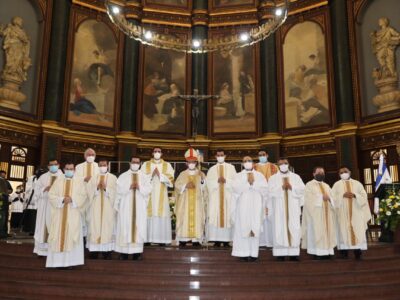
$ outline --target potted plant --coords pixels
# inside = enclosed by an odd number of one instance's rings
[[[400,242],[399,236],[400,234],[400,230],[399,226],[400,222],[400,194],[392,192],[384,199],[380,201],[379,208],[379,214],[377,220],[381,223],[383,228],[381,237],[379,241],[386,242]]]

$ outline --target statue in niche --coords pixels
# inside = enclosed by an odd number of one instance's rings
[[[22,83],[27,80],[27,71],[31,65],[30,50],[30,40],[23,27],[23,19],[17,16],[12,18],[11,23],[5,26],[0,23],[0,37],[3,37],[3,48],[5,55],[5,60],[4,67],[1,74],[2,85],[0,88],[0,105],[9,108],[20,110],[20,106],[26,99],[26,97],[20,90]]]
[[[379,19],[378,23],[380,27],[380,29],[371,33],[371,42],[373,51],[379,63],[380,67],[373,70],[372,75],[375,80],[375,85],[379,91],[378,95],[373,98],[373,102],[378,108],[378,113],[400,108],[400,91],[398,87],[399,80],[396,65],[395,52],[400,43],[400,33],[390,26],[389,18],[384,17]]]

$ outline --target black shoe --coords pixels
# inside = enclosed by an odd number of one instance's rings
[[[112,259],[112,255],[111,251],[109,252],[103,252],[103,259],[106,260],[111,260]]]
[[[193,245],[192,246],[197,248],[202,246],[201,245],[199,242],[195,242],[191,244]]]
[[[151,243],[144,243],[144,246],[151,246]]]
[[[362,258],[362,251],[359,249],[355,250],[354,251],[355,259],[357,260],[361,260]]]
[[[289,259],[291,261],[299,261],[299,257],[297,256],[290,256]]]
[[[142,257],[141,253],[135,253],[134,255],[133,253],[133,258],[131,258],[135,261],[141,260],[142,258]]]
[[[340,253],[339,258],[342,259],[348,259],[348,251],[346,250],[339,250],[339,255]]]
[[[229,248],[230,247],[229,242],[225,242],[221,243],[222,245],[222,247],[227,248]]]
[[[249,261],[249,257],[241,257],[238,259],[242,262],[248,262]]]
[[[98,259],[98,252],[89,252],[89,259]]]
[[[179,244],[179,248],[185,248],[187,243],[188,242],[184,242],[180,241]]]
[[[276,261],[282,262],[285,261],[285,257],[283,256],[278,256],[277,258],[276,256]]]
[[[313,260],[323,260],[324,259],[323,256],[319,256],[315,255],[313,256]]]
[[[258,257],[250,257],[249,256],[248,261],[253,262],[257,261],[258,259]]]
[[[159,243],[158,246],[162,247],[166,247],[167,245],[164,243]]]
[[[120,254],[119,259],[122,260],[128,260],[128,254]]]

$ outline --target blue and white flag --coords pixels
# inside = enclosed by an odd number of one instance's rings
[[[378,172],[376,180],[375,191],[377,191],[380,185],[383,184],[388,184],[392,183],[392,180],[386,165],[383,154],[381,154],[379,160],[379,165]]]

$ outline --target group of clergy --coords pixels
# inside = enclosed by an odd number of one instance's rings
[[[185,152],[186,168],[174,181],[174,170],[171,164],[162,159],[162,149],[157,147],[153,149],[153,158],[141,164],[140,158],[132,157],[129,170],[117,177],[109,172],[108,160],[95,161],[96,152],[89,148],[84,153],[85,161],[80,164],[66,163],[63,173],[57,160],[51,159],[48,165],[49,171],[40,177],[35,188],[38,201],[34,253],[40,256],[47,256],[46,267],[64,268],[84,264],[84,245],[88,249],[90,258],[96,259],[101,252],[104,259],[111,259],[112,251],[120,253],[120,259],[125,260],[132,254],[133,261],[141,259],[145,244],[167,245],[172,243],[172,233],[170,203],[168,189],[174,189],[176,224],[176,240],[182,249],[189,243],[196,247],[212,241],[215,246],[229,247],[232,242],[232,254],[244,261],[257,261],[260,246],[272,247],[273,255],[282,262],[287,256],[292,260],[298,260],[301,246],[317,259],[329,258],[337,247],[342,257],[347,258],[349,248],[354,250],[356,258],[361,258],[361,250],[367,250],[366,234],[367,224],[371,216],[366,193],[361,183],[351,178],[351,171],[345,167],[339,169],[340,180],[331,188],[324,181],[325,174],[323,167],[316,167],[313,172],[314,179],[305,185],[300,177],[292,171],[286,158],[280,158],[276,164],[268,162],[268,154],[264,151],[259,152],[258,163],[254,163],[250,156],[243,157],[241,172],[237,173],[235,167],[226,161],[224,150],[216,150],[216,164],[209,169],[206,176],[201,170],[198,151],[192,148]]]

